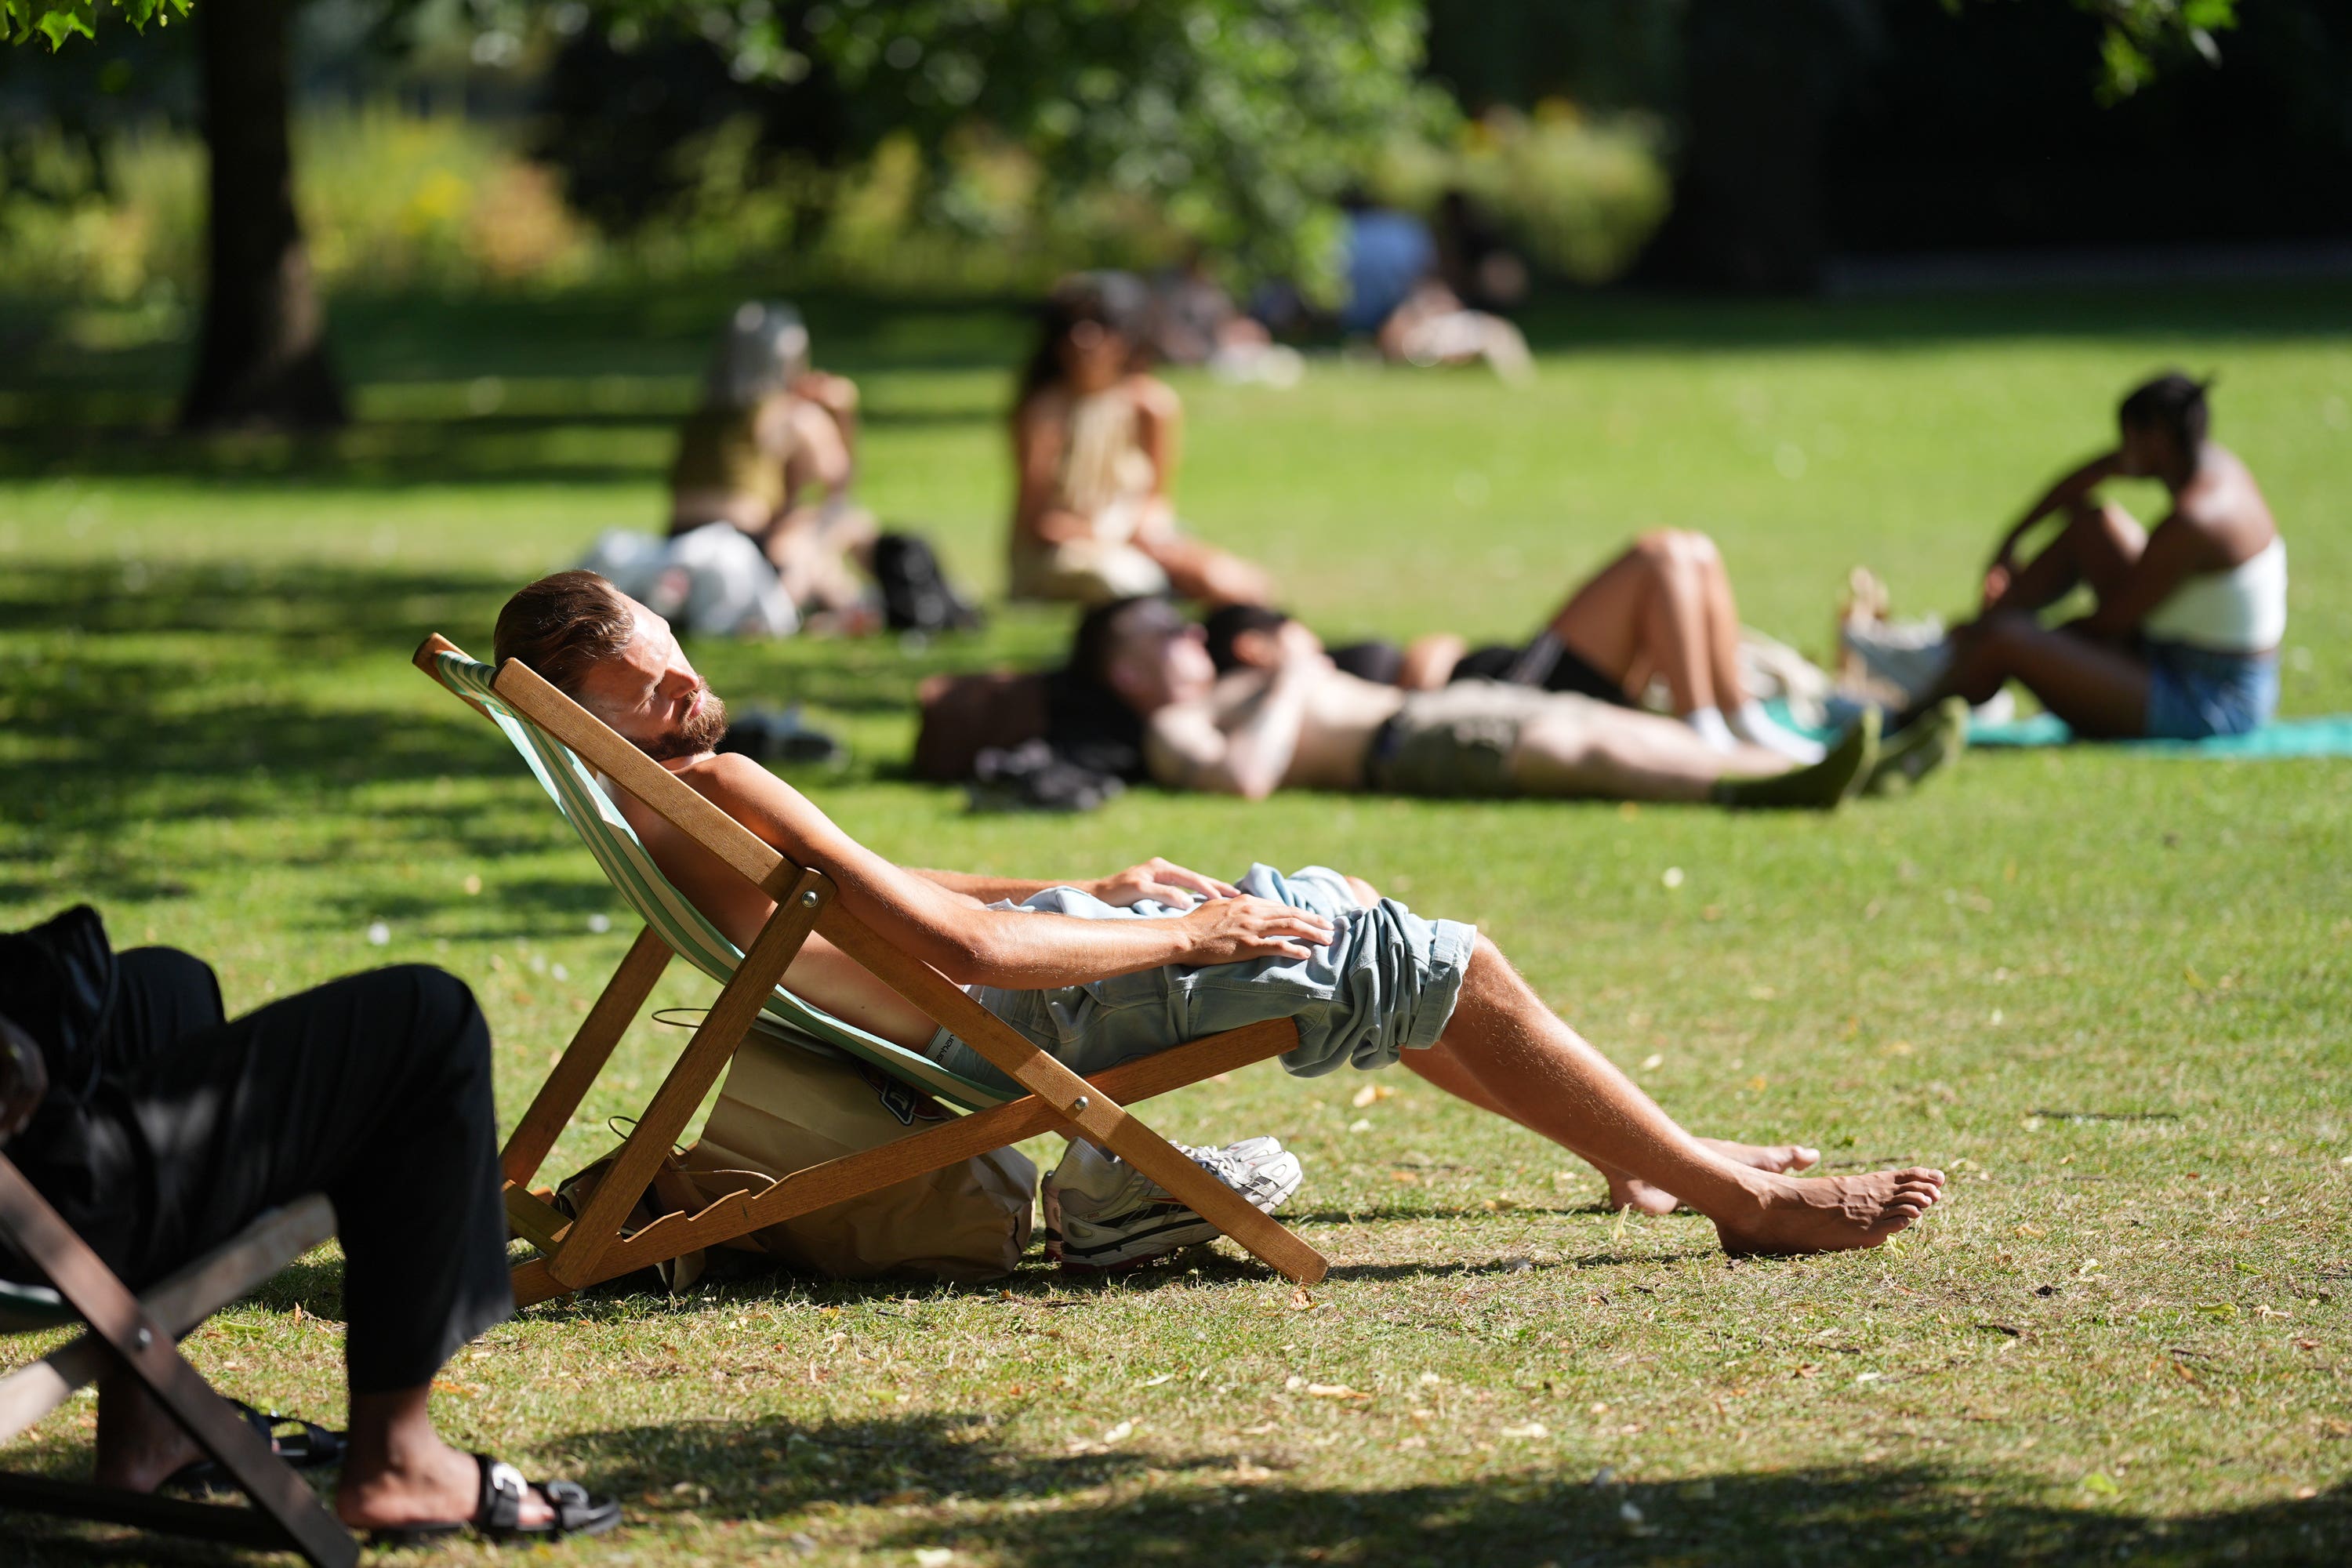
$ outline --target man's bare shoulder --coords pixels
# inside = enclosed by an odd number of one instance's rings
[[[742,753],[707,753],[671,769],[675,775],[730,815],[741,816],[737,807],[772,814],[806,802],[800,793],[750,756]]]

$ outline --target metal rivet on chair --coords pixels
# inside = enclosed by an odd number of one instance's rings
[[[1088,1097],[1082,1095],[1074,1099],[1071,1104],[1071,1109],[1074,1113],[1083,1111],[1088,1108],[1090,1102]]]
[[[146,1325],[140,1325],[131,1335],[133,1344],[138,1350],[144,1351],[151,1347],[153,1342],[152,1331]]]
[[[821,900],[818,891],[813,889],[803,893],[800,902],[805,908],[813,910],[817,908]]]

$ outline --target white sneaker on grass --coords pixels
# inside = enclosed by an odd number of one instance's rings
[[[1072,1142],[1059,1165],[1045,1173],[1041,1185],[1046,1258],[1067,1269],[1106,1269],[1128,1267],[1216,1237],[1222,1232],[1126,1162],[1084,1141]],[[1304,1179],[1300,1162],[1274,1138],[1261,1135],[1218,1149],[1174,1146],[1262,1212],[1270,1213],[1294,1194]]]

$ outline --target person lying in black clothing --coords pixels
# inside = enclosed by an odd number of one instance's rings
[[[512,1312],[487,1026],[467,987],[438,968],[400,965],[341,979],[226,1021],[215,972],[189,953],[159,946],[113,952],[96,912],[82,905],[26,931],[0,935],[0,1024],[22,1072],[43,1081],[38,1106],[5,1151],[31,1184],[134,1292],[223,1244],[261,1213],[314,1192],[331,1199],[343,1251],[350,1419],[335,1508],[344,1523],[396,1542],[472,1529],[494,1538],[602,1533],[619,1521],[619,1505],[566,1481],[528,1482],[510,1466],[451,1447],[433,1429],[426,1404],[433,1377],[456,1350]],[[134,1378],[121,1373],[100,1381],[96,1466],[100,1484],[142,1491],[197,1475],[198,1447]],[[0,1273],[30,1279],[30,1268],[0,1247]],[[323,1462],[337,1445],[318,1443],[310,1458]]]

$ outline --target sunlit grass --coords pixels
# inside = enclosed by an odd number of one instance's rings
[[[1264,1068],[1155,1105],[1163,1130],[1192,1142],[1276,1131],[1307,1159],[1298,1224],[1338,1268],[1303,1297],[1223,1249],[1107,1284],[1071,1284],[1031,1264],[999,1292],[746,1282],[668,1299],[609,1294],[529,1311],[451,1363],[436,1410],[453,1435],[625,1494],[633,1528],[565,1551],[583,1561],[897,1560],[951,1550],[957,1562],[1877,1562],[1952,1556],[2333,1562],[2352,1543],[2347,1322],[2352,768],[2339,762],[2199,765],[2089,752],[1974,757],[1916,799],[1801,820],[1646,808],[1286,798],[1256,807],[1139,792],[1083,819],[969,817],[955,795],[899,778],[919,673],[1049,653],[1061,620],[1024,611],[968,642],[697,648],[713,682],[736,701],[803,699],[856,745],[847,773],[795,780],[866,841],[899,859],[1058,877],[1162,854],[1229,874],[1252,858],[1347,867],[1425,910],[1479,921],[1559,1007],[1696,1128],[1819,1142],[1834,1165],[1917,1159],[1954,1172],[1951,1201],[1896,1247],[1812,1262],[1726,1264],[1703,1221],[1612,1216],[1573,1160],[1391,1073],[1392,1097],[1359,1108],[1355,1075],[1298,1083]],[[667,415],[690,387],[715,300],[521,306],[358,301],[339,317],[365,425],[330,444],[188,447],[142,432],[173,372],[165,350],[95,358],[42,347],[0,377],[14,421],[0,447],[0,927],[88,897],[123,942],[170,941],[215,960],[233,1007],[388,959],[442,963],[476,986],[499,1038],[500,1107],[512,1119],[631,934],[590,864],[496,735],[404,663],[427,629],[482,650],[503,593],[604,530],[655,519]],[[1322,363],[1294,394],[1184,382],[1193,416],[1181,508],[1202,531],[1266,557],[1328,631],[1514,636],[1633,530],[1702,527],[1721,541],[1751,623],[1820,653],[1845,569],[1872,563],[1910,610],[1955,607],[1994,531],[2048,475],[2102,439],[2116,393],[2160,363],[2222,371],[2218,433],[2250,457],[2286,528],[2296,569],[2284,703],[2299,713],[2351,708],[2352,298],[2313,293],[1710,309],[1612,301],[1561,313],[1535,391]],[[865,376],[874,504],[934,536],[966,579],[997,583],[1008,318],[935,310],[895,321],[847,304],[816,317],[821,353]],[[232,1392],[329,1418],[340,1411],[339,1270],[313,1263],[190,1341],[196,1361]],[[550,1164],[568,1172],[605,1147],[604,1117],[637,1108],[680,1037],[641,1026]],[[43,1426],[26,1463],[81,1463],[88,1404]],[[54,384],[114,399],[102,424],[47,424]],[[11,1537],[16,1560],[80,1559],[91,1536]],[[672,977],[660,999],[697,1005],[706,988]]]

